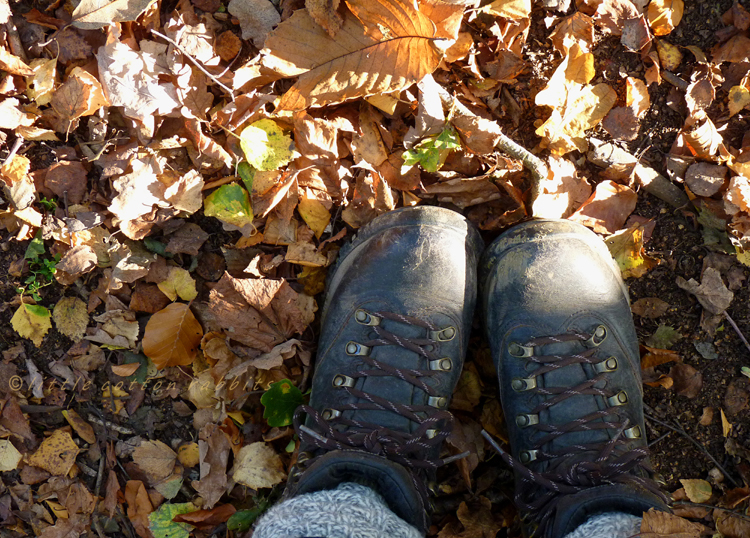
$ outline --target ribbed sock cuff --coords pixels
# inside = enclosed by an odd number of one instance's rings
[[[368,487],[353,483],[343,483],[334,490],[326,490],[297,496],[282,502],[271,508],[257,523],[252,538],[291,538],[314,537],[339,538],[422,538],[421,533],[394,514],[380,495]]]
[[[593,516],[570,533],[563,538],[629,538],[640,533],[640,529],[642,518],[637,516],[620,512],[608,512]]]

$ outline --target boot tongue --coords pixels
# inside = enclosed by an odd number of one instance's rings
[[[641,516],[650,509],[654,508],[660,511],[670,512],[668,506],[652,493],[644,489],[621,485],[606,485],[597,487],[589,488],[579,493],[561,498],[557,506],[555,517],[550,536],[557,538],[565,536],[587,521],[591,517],[597,514],[608,512],[621,512]]]
[[[343,482],[352,482],[367,486],[379,493],[392,511],[399,517],[425,534],[429,527],[426,500],[418,491],[410,473],[402,466],[383,457],[359,451],[332,451],[317,458],[302,474],[293,491],[289,491],[285,494],[295,496],[317,491],[334,489]]]

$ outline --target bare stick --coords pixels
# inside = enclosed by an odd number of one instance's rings
[[[24,141],[23,137],[17,136],[11,149],[8,155],[4,161],[3,166],[11,161],[18,151],[22,145]]]
[[[167,41],[180,51],[192,63],[214,82],[228,93],[232,102],[234,99],[233,90],[222,83],[213,75],[209,72],[196,60],[189,55],[183,48],[170,38],[163,34],[155,30],[151,30],[152,33]]]
[[[750,344],[741,331],[738,326],[735,322],[730,316],[726,310],[723,313],[724,316],[733,328],[747,349],[750,351]]]
[[[499,139],[495,146],[512,157],[521,161],[525,168],[529,170],[532,176],[532,189],[529,207],[532,207],[534,202],[539,194],[541,182],[547,178],[548,174],[548,170],[546,164],[539,158],[518,144],[501,132],[498,132]],[[444,107],[449,109],[453,107],[459,115],[475,117],[476,115],[446,90],[442,87],[437,91]]]
[[[8,36],[8,42],[12,53],[20,58],[25,63],[29,63],[28,57],[24,48],[15,24],[11,17],[5,24]]]

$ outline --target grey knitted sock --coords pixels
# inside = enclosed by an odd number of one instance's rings
[[[290,538],[313,537],[340,538],[422,538],[421,533],[393,513],[380,495],[368,487],[353,483],[342,483],[334,490],[320,491],[295,497],[282,502],[270,509],[257,523],[252,538]]]
[[[639,534],[642,518],[634,515],[618,512],[608,512],[593,516],[570,533],[563,538],[628,538]]]

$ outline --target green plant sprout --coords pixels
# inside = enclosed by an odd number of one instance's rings
[[[36,301],[42,301],[38,291],[53,283],[56,270],[56,265],[61,258],[60,254],[56,254],[52,259],[41,257],[46,254],[40,229],[27,248],[24,257],[28,262],[30,275],[25,278],[23,286],[16,288],[16,292],[22,295],[29,294]]]
[[[53,199],[47,199],[46,197],[42,197],[40,201],[39,202],[45,210],[47,212],[54,212],[57,208],[57,201]]]

